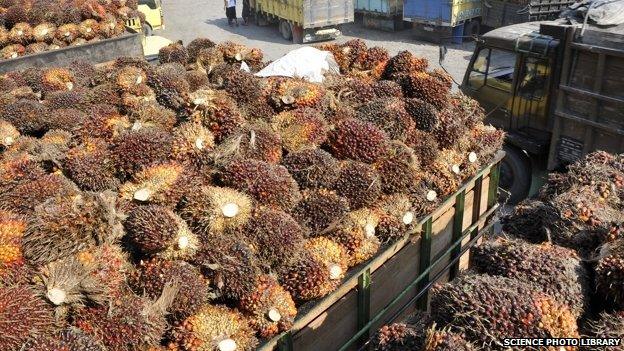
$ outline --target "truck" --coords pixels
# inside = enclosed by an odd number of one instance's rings
[[[356,20],[361,22],[364,26],[364,27],[389,31],[394,31],[403,29],[403,0],[355,0],[355,8]]]
[[[482,0],[482,10],[481,25],[490,29],[502,27],[514,24],[532,21],[540,21],[557,19],[561,11],[574,3],[574,0]]]
[[[404,0],[403,7],[403,16],[405,21],[412,22],[415,33],[418,38],[433,42],[445,42],[462,43],[464,38],[478,35],[480,31],[480,20],[482,7],[481,0]]]
[[[145,17],[142,26],[143,32],[145,36],[151,36],[154,30],[165,29],[164,21],[164,17],[162,9],[162,0],[138,0],[138,9]]]
[[[272,24],[278,24],[280,33],[285,40],[291,40],[295,43],[304,43],[334,39],[342,34],[337,26],[354,21],[354,0],[249,0],[252,13],[258,25],[262,26]]]
[[[585,24],[570,24],[560,20],[522,23],[495,29],[482,36],[477,43],[460,88],[466,94],[477,100],[486,110],[489,123],[507,132],[505,149],[506,155],[501,167],[501,186],[509,192],[509,202],[514,203],[528,196],[532,185],[537,186],[533,173],[563,169],[568,164],[595,150],[602,150],[614,153],[624,152],[624,24],[608,27]]]

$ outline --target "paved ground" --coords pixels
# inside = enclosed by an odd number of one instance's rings
[[[222,0],[164,0],[163,8],[165,16],[166,30],[154,32],[171,40],[182,40],[186,43],[197,37],[207,37],[217,42],[230,40],[262,49],[267,59],[272,60],[278,58],[298,46],[284,40],[279,33],[276,26],[260,27],[254,25],[234,27],[228,27]],[[391,54],[395,54],[402,50],[407,50],[429,59],[433,67],[437,66],[439,49],[438,45],[416,40],[410,30],[391,33],[368,29],[356,24],[342,26],[343,36],[337,40],[342,42],[355,38],[362,38],[371,46],[382,46],[389,50]],[[474,46],[472,43],[460,45],[449,45],[445,66],[457,81],[461,80]],[[238,10],[239,16],[241,10],[240,5]]]

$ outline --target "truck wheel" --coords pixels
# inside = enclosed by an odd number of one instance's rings
[[[532,169],[531,162],[527,154],[523,151],[513,146],[505,144],[504,149],[506,155],[501,164],[500,180],[499,185],[502,190],[500,199],[514,205],[518,203],[527,197],[530,190],[532,178]]]
[[[142,28],[144,36],[151,36],[153,34],[153,30],[151,26],[147,23],[143,23],[143,24]]]
[[[279,25],[279,29],[281,34],[284,39],[289,41],[292,40],[292,30],[291,26],[289,22],[285,20],[281,20]]]
[[[469,21],[464,24],[464,31],[463,35],[467,37],[471,37],[473,38],[477,37],[480,33],[480,23],[478,20],[474,19]],[[466,38],[465,38],[465,40],[470,40]]]

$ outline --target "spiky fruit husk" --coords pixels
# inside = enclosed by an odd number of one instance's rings
[[[44,203],[47,199],[58,196],[71,196],[76,194],[77,190],[74,184],[62,175],[54,174],[48,174],[31,181],[20,184],[4,194],[0,194],[0,208],[12,211],[19,214],[29,215],[33,212],[37,205]]]
[[[119,185],[119,181],[115,176],[116,169],[112,155],[108,149],[106,141],[99,139],[86,139],[82,144],[69,150],[63,162],[63,169],[69,178],[75,182],[82,190],[93,191],[103,191],[109,189],[116,189]]]
[[[433,326],[427,333],[426,343],[422,351],[476,351],[477,349],[472,343],[468,342],[462,334],[455,333],[447,329],[437,330]]]
[[[352,65],[352,71],[355,75],[367,77],[371,77],[376,79],[380,78],[381,74],[385,70],[385,66],[390,58],[389,52],[385,49],[380,47],[374,47],[368,49],[356,57]]]
[[[279,164],[282,158],[282,141],[281,136],[267,125],[263,123],[256,123],[244,126],[232,134],[216,148],[214,158],[216,163],[223,165],[230,163],[233,160],[242,158],[254,159],[272,164]]]
[[[503,230],[508,234],[532,243],[542,243],[550,240],[549,238],[552,232],[562,230],[570,225],[561,219],[557,210],[552,205],[536,200],[525,200],[515,207],[513,213],[502,218]],[[554,243],[562,244],[560,241]]]
[[[14,127],[12,123],[3,119],[0,119],[0,147],[7,148],[13,144],[20,136],[20,132]]]
[[[297,182],[301,189],[312,188],[332,188],[339,175],[339,163],[332,155],[325,151],[320,149],[307,149],[297,152],[288,154],[283,160],[283,164]]]
[[[168,162],[145,168],[133,176],[131,181],[124,184],[120,187],[119,195],[122,200],[136,204],[155,204],[173,208],[178,204],[183,196],[194,183],[193,174],[183,165],[173,162]]]
[[[174,110],[180,110],[186,107],[190,90],[190,86],[185,78],[186,70],[180,63],[168,63],[157,67],[153,73],[148,76],[148,83],[155,93],[159,104]]]
[[[138,67],[134,66],[126,66],[116,73],[115,83],[118,89],[119,89],[123,92],[134,93],[138,93],[137,87],[143,85],[147,82],[147,75],[144,70]]]
[[[420,182],[422,176],[419,161],[413,149],[404,144],[399,141],[394,141],[390,143],[387,152],[374,166],[381,178],[382,186],[382,191],[387,194],[402,193],[409,193],[414,186]]]
[[[381,98],[403,98],[403,93],[402,88],[397,82],[389,80],[381,80],[375,83],[374,83],[372,87],[376,97]]]
[[[285,111],[273,117],[271,122],[273,127],[281,136],[284,148],[291,153],[300,151],[306,149],[313,149],[317,148],[327,140],[329,127],[319,110],[306,108],[289,111]]]
[[[334,185],[334,189],[338,195],[348,198],[351,209],[356,209],[373,204],[378,199],[381,194],[381,178],[377,171],[372,166],[356,161],[346,161],[341,165],[340,173],[338,178]]]
[[[575,337],[579,336],[575,317],[566,306],[528,284],[508,278],[483,275],[475,275],[460,278],[449,284],[434,289],[431,304],[432,316],[437,323],[465,333],[468,340],[473,342],[476,346],[484,346],[494,350],[509,348],[500,346],[503,338],[518,337],[547,338],[552,337],[556,338]]]
[[[174,132],[172,147],[172,158],[184,164],[188,164],[194,167],[200,168],[211,163],[213,153],[212,152],[215,146],[214,135],[209,130],[199,123],[191,122],[186,122],[177,127]]]
[[[2,117],[11,123],[21,132],[25,134],[35,134],[45,132],[46,129],[45,116],[49,113],[46,107],[36,101],[23,99],[5,106],[2,112]]]
[[[201,88],[206,88],[210,83],[208,77],[205,72],[198,70],[191,70],[186,72],[185,78],[188,82],[190,87],[190,91],[193,92]]]
[[[162,63],[173,63],[171,62],[179,63],[184,65],[188,62],[189,58],[188,52],[184,46],[180,43],[173,43],[164,47],[158,51],[158,60]]]
[[[305,227],[309,230],[309,234],[313,236],[318,235],[335,221],[349,212],[349,201],[345,198],[338,195],[333,191],[322,188],[317,189],[310,189],[303,192],[303,198],[293,210],[291,215],[296,219]]]
[[[209,80],[215,83],[215,85],[223,89],[228,93],[240,104],[248,104],[261,99],[261,87],[259,78],[248,72],[242,70],[237,66],[229,65],[225,64],[215,68]]]
[[[244,194],[233,189],[205,186],[189,192],[185,197],[181,203],[179,212],[183,218],[187,221],[193,230],[200,236],[208,233],[222,233],[240,228],[246,224],[250,219],[252,208],[252,200]]]
[[[202,50],[212,48],[216,46],[216,43],[209,39],[205,38],[197,38],[188,43],[186,49],[187,47],[188,56],[189,60],[188,61],[192,63],[197,61],[198,56]]]
[[[243,231],[244,234],[257,250],[257,255],[261,262],[269,268],[275,270],[286,261],[295,255],[303,246],[305,232],[301,226],[288,214],[280,210],[265,208],[258,208],[254,212],[250,220],[245,227]]]
[[[44,71],[43,73],[41,82],[44,94],[50,93],[54,91],[68,91],[72,90],[77,87],[75,81],[73,74],[68,69],[62,68],[51,68]]]
[[[246,123],[246,121],[234,100],[225,92],[212,90],[200,89],[190,94],[189,100],[192,102],[192,106],[196,111],[192,116],[194,120],[201,123],[213,132],[218,143],[221,142]]]
[[[411,117],[414,122],[417,129],[427,132],[431,132],[435,130],[439,123],[438,112],[435,106],[418,98],[409,98],[405,100],[405,107],[407,112]]]
[[[378,160],[382,156],[386,149],[388,140],[384,132],[371,123],[353,119],[348,119],[338,123],[335,130],[330,133],[327,145],[331,153],[336,157],[340,159],[344,159],[348,158],[368,163],[372,163]]]
[[[184,261],[174,261],[159,259],[154,259],[147,261],[141,261],[137,270],[128,278],[129,284],[136,293],[143,294],[151,299],[157,299],[161,294],[167,283],[181,284],[180,288],[168,310],[169,314],[168,319],[175,324],[192,315],[198,311],[202,306],[212,298],[213,294],[209,286],[209,282],[204,278],[199,269]]]
[[[374,349],[377,351],[406,351],[421,350],[424,345],[424,337],[422,331],[403,323],[396,323],[383,326],[375,336],[373,341]]]
[[[433,105],[438,109],[443,109],[448,104],[450,88],[431,75],[425,72],[415,72],[401,77],[400,82],[403,88],[404,95],[409,98],[418,98]]]
[[[156,163],[165,161],[171,153],[172,135],[165,131],[157,128],[142,128],[136,131],[129,131],[114,139],[111,148],[119,173],[123,176],[128,177]]]
[[[127,231],[129,241],[145,255],[151,256],[155,255],[168,259],[187,259],[192,257],[198,249],[199,241],[197,237],[188,229],[187,225],[179,216],[169,209],[165,207],[155,205],[139,206],[131,211],[124,224]]]
[[[402,99],[398,98],[384,98],[370,101],[358,109],[358,119],[375,124],[379,129],[383,130],[390,139],[405,140],[409,134],[414,128],[414,123],[406,111],[406,106]]]
[[[111,301],[110,305],[91,307],[80,310],[75,317],[74,324],[88,335],[92,337],[110,350],[127,351],[158,345],[166,328],[166,321],[160,308],[153,305],[145,299],[131,294],[125,294]]]
[[[7,28],[11,28],[16,24],[22,22],[28,22],[28,7],[23,4],[14,4],[7,7],[4,16],[5,24]]]
[[[278,165],[273,165],[260,161],[250,159],[246,160],[238,160],[231,163],[221,172],[220,178],[224,185],[229,186],[237,190],[245,192],[251,196],[257,201],[269,207],[276,207],[286,210],[292,209],[300,199],[301,195],[297,184],[285,167]]]
[[[26,344],[25,350],[30,351],[49,351],[70,350],[93,351],[106,351],[105,347],[93,338],[78,328],[72,327],[68,328],[50,335],[43,335]]]
[[[505,140],[506,134],[503,130],[498,129],[490,125],[479,124],[469,132],[470,141],[464,151],[468,153],[473,152],[477,155],[477,161],[483,164],[491,161],[494,157],[502,148]]]
[[[46,174],[34,157],[25,153],[22,153],[9,158],[5,158],[0,161],[0,195],[3,195],[8,192],[13,190],[16,186],[37,180]]]
[[[353,267],[369,259],[375,255],[379,249],[381,244],[379,239],[376,234],[379,223],[379,217],[374,211],[367,209],[360,209],[362,210],[352,211],[339,221],[336,225],[331,227],[327,232],[325,236],[333,240],[345,248],[348,256],[348,266]]]
[[[32,54],[41,53],[49,50],[49,45],[45,43],[32,43],[25,47],[26,53],[28,54]]]
[[[113,106],[120,106],[122,102],[121,98],[117,89],[115,85],[111,83],[103,83],[85,91],[85,102],[92,105],[101,104],[107,104]]]
[[[589,337],[602,338],[611,338],[623,340],[624,338],[624,311],[609,313],[605,312],[601,313],[598,319],[590,322],[588,327]],[[596,351],[602,350],[605,348],[601,346],[595,346],[593,347],[588,347],[587,350]],[[609,348],[615,351],[620,351],[624,350],[624,346],[620,344],[621,345]]]
[[[45,335],[54,331],[54,322],[53,312],[46,302],[38,297],[33,289],[27,286],[14,285],[14,286],[0,287],[0,343],[7,351],[16,351],[20,350],[24,343],[34,338]]]
[[[232,340],[236,350],[247,351],[254,350],[258,343],[253,330],[248,321],[241,313],[236,310],[231,309],[223,305],[211,305],[205,304],[198,312],[184,320],[181,325],[173,330],[173,347],[177,344],[180,348],[198,351],[212,351],[219,350],[219,343],[227,339]]]
[[[252,328],[255,329],[259,336],[263,338],[268,338],[288,329],[292,326],[297,312],[294,301],[291,296],[277,281],[274,277],[267,275],[262,275],[258,280],[256,287],[253,292],[242,297],[238,304],[238,308],[249,318],[249,322]]]
[[[275,109],[282,111],[296,108],[307,107],[316,108],[321,104],[322,100],[326,93],[325,89],[320,85],[308,82],[304,80],[285,78],[276,80],[271,94],[270,101]]]
[[[208,277],[213,285],[218,289],[219,296],[227,299],[238,300],[243,296],[250,293],[254,288],[258,277],[262,274],[261,265],[255,253],[255,249],[243,236],[238,233],[204,233],[201,237],[202,244],[199,251],[192,261],[202,269],[202,273]]]
[[[608,243],[603,246],[600,251],[601,257],[596,268],[596,289],[598,293],[603,299],[604,302],[609,309],[616,309],[620,310],[624,308],[624,240],[621,239],[612,243]]]
[[[75,109],[85,111],[88,107],[88,103],[83,92],[81,91],[73,90],[71,91],[57,91],[51,92],[46,94],[45,98],[44,103],[47,108],[51,110],[49,114],[55,114],[56,111],[52,110],[63,109]],[[66,126],[63,128],[71,128],[71,126]]]
[[[428,65],[427,59],[415,56],[408,51],[403,51],[391,58],[386,66],[386,69],[383,75],[384,79],[396,79],[403,75],[408,74],[415,72],[423,72],[427,69]]]
[[[500,238],[496,240],[485,243],[474,248],[472,258],[476,271],[491,275],[501,276],[536,284],[542,291],[565,303],[576,316],[581,316],[586,309],[589,298],[589,277],[585,267],[576,253],[572,250],[547,243],[539,245],[530,244],[524,241]]]
[[[331,280],[330,273],[323,261],[315,259],[311,254],[304,251],[302,254],[295,257],[286,264],[279,273],[279,279],[281,284],[292,296],[295,301],[302,302],[323,297],[335,290],[340,283],[340,279]]]
[[[349,255],[344,247],[332,239],[325,237],[315,237],[307,240],[304,247],[305,251],[311,255],[316,260],[322,262],[330,273],[330,280],[341,280],[345,275],[348,267]]]
[[[94,246],[98,243],[111,242],[123,236],[123,228],[119,220],[119,216],[114,209],[115,197],[109,193],[92,194],[84,193],[80,195],[53,198],[36,208],[33,217],[29,218],[28,227],[22,241],[24,256],[31,262],[35,264],[45,264]]]
[[[323,83],[332,94],[332,99],[330,99],[330,106],[335,105],[346,105],[356,107],[366,103],[371,100],[375,99],[376,95],[373,84],[366,80],[353,78],[349,78],[341,76],[329,76]]]

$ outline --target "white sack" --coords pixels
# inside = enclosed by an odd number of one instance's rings
[[[323,82],[325,73],[340,73],[339,68],[335,61],[333,56],[330,52],[322,51],[312,47],[303,47],[292,51],[281,58],[273,62],[256,74],[256,76],[263,77],[279,76],[303,78],[311,82],[319,83]]]

